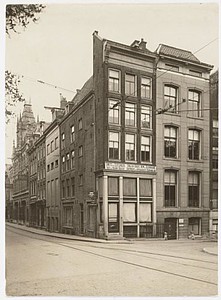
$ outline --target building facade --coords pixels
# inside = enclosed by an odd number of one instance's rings
[[[168,238],[187,238],[192,232],[196,235],[203,235],[208,233],[209,217],[209,196],[210,192],[209,171],[209,156],[210,140],[209,123],[210,118],[209,107],[209,73],[213,66],[200,62],[191,52],[161,44],[156,51],[158,58],[156,78],[157,84],[156,107],[156,154],[157,176],[157,223],[164,223],[164,229],[168,234]]]
[[[17,122],[17,145],[13,147],[13,155],[12,159],[13,167],[13,219],[18,223],[25,224],[29,225],[29,170],[28,165],[29,161],[27,152],[30,143],[32,139],[32,135],[36,128],[36,122],[33,113],[31,104],[26,103],[22,114]]]
[[[210,225],[209,229],[211,234],[218,233],[218,136],[219,128],[218,123],[219,125],[218,118],[219,113],[218,110],[218,83],[219,75],[217,71],[211,75],[210,80],[210,184],[211,182],[210,191],[210,209],[211,207],[210,216]]]
[[[98,236],[108,238],[139,237],[152,236],[156,229],[156,170],[155,147],[155,113],[156,97],[155,90],[155,71],[156,55],[147,49],[145,40],[135,41],[129,46],[100,38],[97,32],[93,33],[93,67],[95,102],[95,145],[96,149],[95,164],[96,187],[98,210]]]

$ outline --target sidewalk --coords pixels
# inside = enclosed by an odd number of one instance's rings
[[[132,242],[128,240],[124,239],[125,240],[109,240],[99,239],[87,237],[72,235],[65,234],[61,233],[49,232],[42,229],[38,229],[24,225],[19,225],[14,223],[6,222],[6,226],[14,228],[28,232],[44,236],[54,237],[63,239],[80,241],[85,242],[103,243],[108,244],[132,244]]]
[[[216,245],[209,247],[203,248],[203,250],[202,251],[211,255],[218,256],[218,246],[216,243]]]

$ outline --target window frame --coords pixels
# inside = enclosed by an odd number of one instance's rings
[[[134,103],[129,102],[125,102],[125,126],[128,127],[135,127],[137,126],[137,122],[136,121],[137,115],[136,111],[137,109],[137,105]],[[129,118],[127,118],[127,113],[129,116]],[[131,115],[135,117],[131,118]],[[129,120],[129,122],[126,121]],[[132,123],[131,121],[132,119]]]
[[[140,82],[141,92],[141,99],[152,99],[152,79],[151,77],[141,76]],[[143,78],[144,79],[147,79],[151,82],[148,84],[142,83]],[[148,93],[149,96],[145,96],[147,95],[147,90],[149,90]],[[144,90],[144,94],[143,92]]]
[[[188,207],[195,207],[199,208],[201,205],[201,172],[197,171],[189,171],[188,174]],[[192,181],[190,185],[190,174],[197,175],[197,184],[194,184]],[[198,199],[192,199],[194,192],[193,187],[197,187],[199,189],[197,190],[196,191]],[[190,199],[190,192],[192,194],[191,197]],[[191,191],[190,191],[190,187],[192,187]],[[193,180],[194,182],[194,177]]]
[[[141,135],[140,144],[140,159],[141,163],[151,163],[152,161],[152,136],[147,136]],[[144,146],[146,150],[146,146],[147,148],[148,146],[148,144],[143,144],[142,139],[145,138],[149,138],[149,161],[145,160],[142,160],[142,152],[145,152],[143,151],[142,151],[142,147]],[[146,152],[148,151],[144,151]]]
[[[111,160],[117,160],[119,161],[121,157],[120,153],[121,155],[120,140],[120,132],[114,131],[109,131],[108,134],[108,159]],[[114,149],[118,149],[118,158],[112,157],[110,157],[110,149]],[[112,133],[115,134],[119,135],[118,136],[118,141],[114,140],[110,140],[110,137]],[[113,146],[114,146],[116,142],[118,144],[118,148],[112,147],[112,148],[110,147],[110,143],[114,143]]]
[[[202,109],[201,111],[202,105],[202,91],[195,89],[189,88],[187,97],[188,101],[187,108],[188,106],[188,117],[196,118],[201,117],[202,117]],[[194,99],[194,94],[196,94],[198,95],[198,99],[196,102]],[[193,93],[193,99],[190,99],[190,93]],[[194,107],[192,107],[196,105],[197,106],[196,110]]]
[[[111,124],[116,125],[120,125],[121,119],[121,107],[119,101],[120,100],[112,99],[108,99],[109,108],[108,113],[108,123]],[[115,114],[117,114],[117,122],[115,122],[114,123],[115,117],[116,119]],[[114,120],[112,121],[111,122],[111,117]],[[113,108],[112,108],[115,104],[116,106]],[[111,103],[112,101],[112,105]],[[112,115],[113,113],[113,117]],[[116,105],[117,104],[119,105]]]
[[[141,129],[152,129],[152,106],[150,105],[143,105],[142,103],[140,108],[141,112],[140,118],[141,124]],[[145,119],[147,115],[149,117],[147,117],[149,120],[149,127],[147,126],[143,126],[143,122],[148,122],[144,120],[142,120],[142,115]],[[146,111],[150,111],[148,113],[144,112]]]
[[[178,159],[178,127],[174,125],[169,125],[165,124],[164,126],[164,130],[163,134],[164,138],[164,158],[171,159]],[[171,139],[173,141],[175,141],[175,155],[173,156],[171,156],[171,152],[170,148],[173,148],[170,146],[168,147],[169,155],[166,155],[166,141],[170,143],[171,143]],[[175,129],[175,137],[171,136],[171,129]],[[169,130],[169,136],[165,135],[165,131],[167,127]]]
[[[137,135],[133,133],[125,133],[125,161],[128,162],[133,162],[137,161],[137,153],[136,149],[137,141]],[[134,151],[134,159],[130,159],[130,157],[128,159],[127,154],[128,150],[130,154],[132,152],[130,151]],[[133,143],[129,141],[127,141],[127,137],[129,136],[133,136],[134,140],[134,142]],[[133,145],[134,149],[130,149],[130,146]],[[129,148],[127,148],[127,145],[129,145]],[[130,156],[132,155],[128,155]]]
[[[110,68],[108,70],[108,90],[109,92],[118,93],[118,94],[121,93],[121,71],[116,69]],[[114,77],[110,75],[111,71],[118,73],[118,77]],[[115,84],[117,84],[117,89],[115,89]],[[113,80],[113,83],[110,82],[110,80]],[[113,89],[110,88],[112,84],[113,88]]]
[[[188,159],[191,160],[197,160],[197,161],[201,159],[201,140],[202,130],[197,129],[193,128],[188,128]],[[197,144],[198,146],[198,153],[199,154],[195,153],[195,148],[194,144]],[[198,140],[194,139],[194,135],[198,134],[199,138]],[[190,132],[192,132],[193,137],[191,140],[190,137]]]
[[[133,97],[137,97],[137,75],[130,73],[125,73],[125,95]],[[129,80],[128,77],[129,76],[130,76],[134,78],[134,81]],[[132,93],[131,94],[131,89],[133,90],[134,88],[134,92]],[[127,85],[127,84],[129,84],[129,91]]]
[[[164,207],[177,207],[178,193],[178,171],[173,169],[165,169],[164,172]],[[174,199],[170,199],[172,198],[170,196],[169,199],[166,199],[166,187],[169,187],[169,197],[172,193],[171,188],[174,187]],[[175,177],[175,181],[174,183],[171,179],[171,177],[172,173]],[[166,181],[166,173],[168,173],[169,179],[169,181]]]
[[[172,84],[166,84],[168,83],[164,84],[163,96],[164,102],[164,106],[167,110],[166,112],[175,114],[179,113],[178,109],[179,97],[179,88],[176,86]],[[175,90],[175,96],[172,95],[171,92],[172,89]],[[165,89],[168,88],[169,88],[169,92],[167,95]],[[168,106],[166,106],[166,101],[170,101],[169,102]],[[175,103],[172,105],[171,102],[171,101]],[[173,106],[170,109],[170,105],[171,105]],[[164,98],[168,98],[167,100]],[[173,107],[174,105],[174,109]]]

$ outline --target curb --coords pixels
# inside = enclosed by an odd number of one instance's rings
[[[219,255],[210,251],[205,248],[204,249],[203,247],[202,252],[215,256],[217,256]]]
[[[111,244],[132,244],[132,242],[128,240],[113,240],[93,239],[88,238],[84,237],[80,237],[71,235],[67,235],[58,233],[48,233],[47,231],[43,231],[41,232],[38,228],[37,230],[39,231],[34,230],[30,227],[28,227],[24,225],[19,225],[12,223],[6,223],[6,226],[20,230],[28,232],[35,234],[44,236],[53,237],[61,239],[72,240],[84,242],[96,243]]]

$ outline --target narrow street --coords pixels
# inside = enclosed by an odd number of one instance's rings
[[[23,231],[19,229],[7,227],[6,234],[6,273],[7,285],[6,290],[7,296],[212,296],[218,293],[217,277],[218,273],[217,257],[203,252],[202,249],[210,246],[212,242],[198,241],[135,241],[130,244],[111,244],[74,241],[42,236]]]

